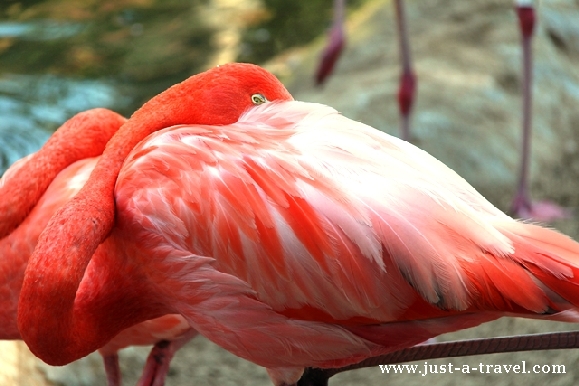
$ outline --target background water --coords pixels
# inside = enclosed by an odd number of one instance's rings
[[[77,112],[96,107],[106,107],[128,116],[146,100],[173,84],[220,62],[237,60],[259,63],[288,47],[306,43],[324,31],[331,18],[331,0],[264,0],[79,0],[39,0],[17,1],[3,0],[0,4],[0,174],[14,161],[39,148],[59,125]]]

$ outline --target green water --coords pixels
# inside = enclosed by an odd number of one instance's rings
[[[144,102],[171,85],[203,70],[216,53],[214,30],[200,15],[198,7],[209,4],[209,0],[28,0],[24,1],[2,0],[0,4],[0,173],[14,161],[39,148],[59,125],[77,112],[96,107],[106,107],[128,116]],[[264,12],[243,32],[239,61],[260,63],[288,47],[306,44],[325,30],[331,22],[333,0],[263,0]]]

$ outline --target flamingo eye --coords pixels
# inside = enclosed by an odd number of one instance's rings
[[[261,94],[253,94],[251,97],[253,104],[258,105],[268,102],[268,100]]]

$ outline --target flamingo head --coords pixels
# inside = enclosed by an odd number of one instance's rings
[[[290,101],[294,99],[279,80],[272,74],[266,70],[256,65],[244,63],[233,63],[215,67],[207,71],[189,78],[181,83],[170,88],[147,103],[133,116],[131,120],[141,114],[146,114],[146,119],[149,123],[156,122],[158,126],[166,127],[178,124],[200,124],[223,125],[236,122],[243,113],[254,106],[262,103],[276,101]]]

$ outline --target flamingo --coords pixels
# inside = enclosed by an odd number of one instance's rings
[[[526,219],[534,219],[540,221],[549,222],[559,218],[567,218],[571,216],[571,212],[567,209],[561,207],[550,201],[543,201],[533,202],[530,197],[529,181],[531,144],[532,120],[532,40],[536,22],[536,15],[532,0],[515,0],[515,6],[521,34],[523,78],[522,85],[523,102],[522,107],[522,128],[521,157],[519,175],[516,192],[512,204],[511,211],[515,216]]]
[[[0,240],[0,302],[0,339],[21,339],[20,334],[17,328],[17,304],[26,266],[37,242],[39,235],[57,209],[63,205],[78,192],[88,178],[99,157],[90,157],[76,161],[57,174],[50,167],[46,168],[46,158],[57,152],[64,158],[71,152],[80,150],[94,156],[102,151],[106,143],[126,120],[119,115],[106,109],[95,109],[78,114],[64,124],[40,151],[18,161],[7,171],[0,181],[0,191],[3,197],[23,197],[37,186],[34,181],[44,174],[47,178],[42,181],[45,191],[37,190],[41,196],[34,203],[19,201],[22,207],[31,208],[27,215],[12,233]],[[157,319],[146,321],[121,332],[97,351],[103,356],[108,385],[117,386],[122,384],[117,352],[126,347],[136,345],[155,345],[146,363],[143,375],[139,381],[139,385],[159,386],[163,384],[171,359],[177,350],[196,334],[180,315],[167,315]],[[94,270],[99,268],[97,264],[92,264],[87,272],[87,276],[93,278],[92,286],[95,291],[106,284]],[[56,149],[55,142],[65,143],[66,148]],[[86,141],[78,142],[77,138],[82,138]],[[93,261],[97,262],[100,257],[95,257]]]
[[[520,218],[548,222],[561,218],[567,218],[572,215],[569,209],[563,208],[550,201],[532,201],[530,197],[529,180],[530,164],[532,120],[532,39],[536,21],[536,15],[532,0],[515,0],[515,9],[519,23],[521,35],[523,79],[522,84],[522,127],[521,158],[516,191],[511,208],[511,213]],[[398,93],[398,103],[400,115],[400,135],[403,140],[410,141],[410,116],[414,103],[417,85],[417,78],[413,69],[403,0],[394,0],[398,33],[401,71]],[[344,0],[334,0],[334,19],[327,46],[324,48],[322,59],[316,73],[316,85],[322,85],[333,71],[343,49],[345,39],[343,23]]]
[[[53,216],[43,233],[26,269],[18,313],[18,327],[32,352],[51,365],[63,365],[88,354],[123,329],[142,321],[170,313],[181,314],[196,331],[234,354],[266,368],[275,386],[296,384],[307,367],[336,368],[416,345],[433,337],[507,316],[579,322],[579,244],[556,231],[515,220],[500,211],[444,164],[413,145],[345,117],[328,106],[294,101],[275,77],[259,67],[245,64],[233,64],[214,68],[158,95],[138,110],[114,136],[82,190]],[[98,303],[84,297],[81,280],[100,242],[116,251],[102,267],[108,272],[131,271],[133,276],[123,278],[116,293]],[[212,119],[193,124],[204,113]]]
[[[323,50],[321,59],[315,74],[315,82],[316,86],[322,86],[326,80],[332,73],[345,45],[344,16],[344,4],[345,0],[334,0],[333,13],[333,22],[328,34],[328,44]]]

